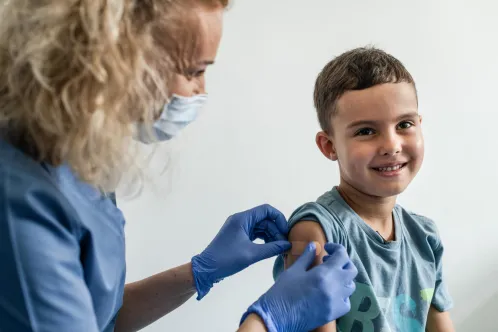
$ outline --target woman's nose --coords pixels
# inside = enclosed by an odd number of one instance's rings
[[[195,89],[194,90],[194,94],[205,94],[206,92],[205,85],[205,81],[204,77],[201,77],[198,82]]]

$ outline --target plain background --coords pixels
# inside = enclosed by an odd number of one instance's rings
[[[349,49],[370,44],[384,49],[400,59],[411,72],[417,83],[426,144],[426,157],[419,175],[398,201],[405,207],[436,220],[445,245],[444,268],[447,283],[456,303],[452,315],[458,331],[496,331],[496,313],[498,309],[498,231],[496,211],[498,204],[498,114],[497,107],[498,83],[498,5],[496,1],[476,0],[375,0],[340,1],[326,0],[301,1],[293,0],[237,0],[226,14],[224,34],[216,65],[208,71],[207,80],[210,101],[198,121],[187,128],[177,140],[156,152],[143,193],[137,199],[120,198],[119,204],[126,216],[128,281],[134,281],[186,262],[206,247],[230,214],[264,203],[271,203],[287,216],[300,204],[314,199],[338,182],[337,165],[323,157],[315,146],[314,137],[319,128],[312,102],[313,85],[317,74],[330,59]],[[151,326],[145,331],[234,331],[244,310],[272,285],[272,260],[267,260],[217,284],[200,303],[193,298],[183,307]]]

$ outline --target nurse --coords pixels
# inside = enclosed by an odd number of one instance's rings
[[[221,36],[223,12],[229,0],[187,0],[175,1],[153,0],[18,0],[7,2],[0,12],[0,331],[68,331],[83,332],[139,330],[179,307],[195,294],[200,301],[215,284],[257,262],[288,251],[292,246],[286,239],[288,230],[284,216],[272,206],[264,205],[230,216],[208,247],[186,264],[125,286],[124,218],[107,194],[134,172],[135,155],[130,147],[133,139],[148,143],[169,140],[196,117],[197,112],[206,100],[204,72],[214,62]],[[315,257],[315,246],[310,244],[295,264],[283,273],[273,286],[241,314],[240,331],[309,331],[339,317],[349,311],[349,297],[354,290],[355,268],[342,247],[332,244],[324,246],[329,254],[325,263],[307,271]],[[257,238],[263,239],[265,244],[252,243]]]

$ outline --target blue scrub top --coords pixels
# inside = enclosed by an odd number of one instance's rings
[[[91,187],[79,181],[67,166],[53,167],[38,163],[4,141],[0,141],[0,331],[33,331],[42,332],[65,331],[84,332],[113,331],[115,318],[122,303],[125,278],[125,244],[123,215],[110,199]]]

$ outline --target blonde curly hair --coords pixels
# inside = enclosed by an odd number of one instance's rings
[[[168,99],[168,83],[173,73],[182,73],[196,47],[197,26],[191,6],[227,7],[227,0],[16,0],[5,2],[0,10],[0,132],[2,136],[37,161],[57,166],[67,163],[80,179],[104,191],[114,190],[122,174],[134,164],[135,154],[129,149],[136,123],[142,121],[151,124]]]

